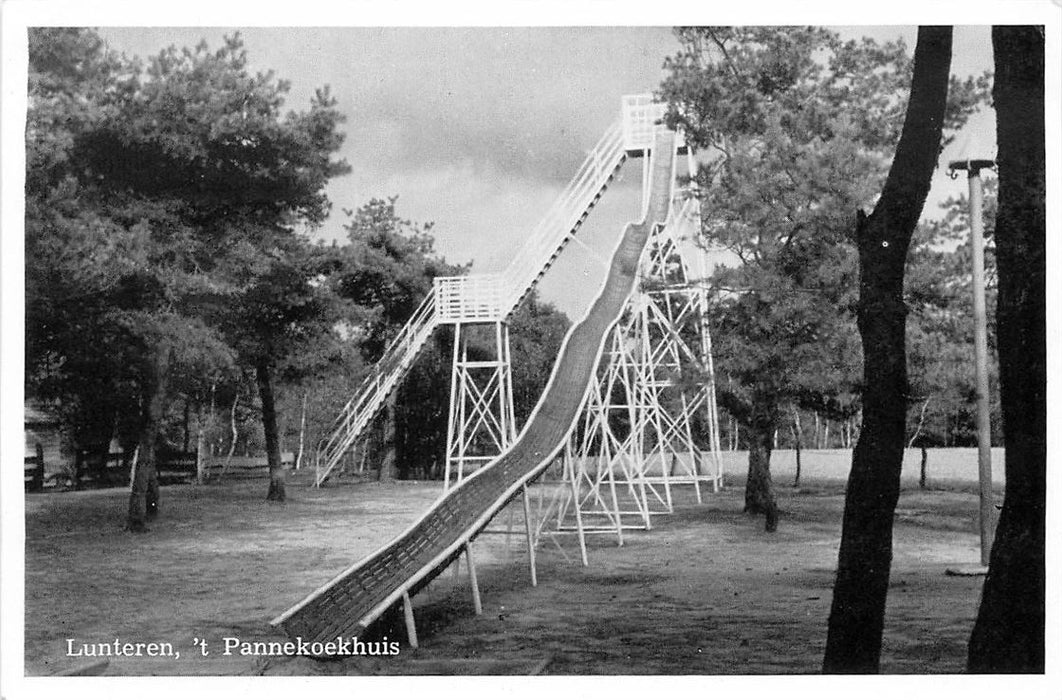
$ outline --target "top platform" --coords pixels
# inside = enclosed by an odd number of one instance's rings
[[[622,96],[622,122],[624,150],[631,156],[643,156],[652,147],[654,126],[662,122],[666,109],[666,104],[654,102],[651,94],[639,94]],[[679,153],[686,153],[686,145],[680,133],[676,145]]]

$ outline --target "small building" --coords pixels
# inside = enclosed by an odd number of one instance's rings
[[[44,470],[46,478],[54,474],[63,473],[72,462],[72,455],[67,451],[61,429],[61,424],[57,417],[42,407],[27,402],[24,406],[24,422],[25,456],[30,457],[37,455],[37,444],[41,445],[44,457]]]

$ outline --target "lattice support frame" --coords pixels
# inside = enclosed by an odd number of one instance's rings
[[[516,431],[513,403],[510,348],[508,324],[503,320],[496,320],[486,323],[454,323],[454,335],[444,488],[448,489],[476,469],[492,460],[505,451],[515,441]],[[472,328],[477,327],[489,328],[493,342],[493,358],[476,360],[468,358]]]
[[[566,447],[560,483],[567,487],[554,489],[552,499],[541,515],[539,531],[578,532],[583,550],[585,534],[614,533],[621,545],[625,528],[651,528],[651,515],[673,511],[672,487],[692,484],[698,503],[702,502],[702,484],[717,492],[723,486],[711,337],[706,318],[708,295],[702,282],[693,278],[708,269],[701,250],[693,246],[679,247],[678,238],[695,232],[699,224],[699,208],[694,200],[674,203],[675,218],[652,232],[641,265],[639,284],[620,321],[612,331],[596,382],[589,387],[579,425]],[[638,518],[620,502],[621,493],[636,505]],[[694,431],[695,422],[701,412],[703,430]],[[693,372],[695,381],[682,382],[683,375]]]

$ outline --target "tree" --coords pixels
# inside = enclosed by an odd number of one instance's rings
[[[822,28],[709,27],[679,30],[684,50],[666,62],[670,73],[660,91],[669,104],[668,124],[683,129],[690,144],[713,157],[697,173],[693,184],[702,203],[704,239],[731,252],[734,261],[712,275],[713,301],[711,315],[717,373],[729,379],[718,387],[720,405],[742,425],[750,448],[745,511],[766,514],[767,530],[773,530],[778,519],[769,468],[773,437],[790,403],[853,414],[858,350],[854,341],[855,253],[848,241],[848,212],[871,201],[883,175],[903,104],[902,92],[909,79],[910,60],[902,43],[842,42],[837,35]]]
[[[217,302],[236,313],[227,315],[226,332],[244,362],[254,368],[257,379],[270,473],[269,500],[285,500],[273,382],[274,366],[293,343],[328,328],[328,302],[318,298],[311,283],[316,271],[306,269],[309,257],[296,226],[322,222],[330,207],[322,189],[330,178],[350,170],[345,162],[331,160],[344,138],[336,131],[341,118],[327,89],[317,91],[308,111],[280,116],[288,84],[269,73],[251,75],[238,34],[212,53],[203,42],[195,50],[170,48],[152,59],[143,91],[130,103],[133,131],[115,126],[118,153],[137,157],[115,176],[141,175],[138,185],[149,196],[179,200],[179,214],[186,223],[201,255],[192,255],[195,266],[213,272],[212,287],[198,303],[201,308]]]
[[[139,63],[114,56],[90,29],[31,29],[26,203],[28,381],[32,393],[47,395],[61,404],[79,444],[90,443],[105,451],[117,424],[127,433],[139,434],[142,447],[130,498],[128,528],[139,532],[157,512],[159,499],[154,449],[165,404],[166,375],[174,365],[204,354],[224,357],[225,348],[211,328],[181,313],[181,301],[203,290],[206,278],[198,268],[180,264],[187,256],[186,233],[171,201],[144,197],[107,174],[120,167],[121,155],[104,146],[114,126],[128,118],[127,109],[142,89]],[[137,421],[122,420],[122,413],[140,413]]]
[[[26,394],[51,403],[77,449],[109,443],[116,416],[128,408],[121,399],[132,393],[119,388],[133,376],[122,369],[129,366],[128,358],[116,350],[121,342],[114,327],[102,320],[106,299],[121,274],[123,241],[110,238],[110,222],[76,209],[76,182],[68,174],[72,141],[113,103],[112,93],[123,84],[121,60],[105,51],[102,42],[93,34],[76,30],[51,28],[30,31],[26,152]]]
[[[875,672],[879,669],[882,630],[891,561],[893,519],[898,496],[903,454],[908,394],[905,335],[906,306],[903,301],[903,278],[908,249],[929,191],[932,173],[941,147],[947,105],[952,33],[951,27],[920,27],[914,57],[914,69],[902,133],[881,196],[869,217],[858,211],[855,236],[859,254],[860,292],[857,316],[864,357],[863,424],[854,453],[846,493],[840,549],[823,668],[825,672]]]
[[[272,236],[273,248],[255,247],[227,261],[226,278],[234,282],[235,292],[224,296],[229,301],[220,312],[218,320],[243,363],[254,371],[261,407],[262,424],[270,477],[267,500],[282,501],[286,500],[284,471],[281,458],[281,433],[276,397],[278,374],[289,384],[316,370],[315,364],[333,362],[342,357],[335,326],[342,319],[343,305],[327,279],[336,266],[335,256],[327,249],[318,248],[293,231],[282,231]]]
[[[388,343],[412,315],[431,288],[433,277],[460,274],[465,268],[448,263],[435,253],[430,223],[422,224],[401,218],[396,212],[397,197],[373,199],[355,211],[345,211],[351,221],[345,225],[349,242],[337,251],[342,261],[336,282],[337,294],[350,303],[348,326],[350,341],[357,346],[366,366],[370,367],[379,360]],[[438,443],[429,437],[433,430],[438,434],[438,422],[431,429],[419,423],[444,413],[445,394],[421,382],[427,369],[437,389],[446,374],[431,373],[430,367],[438,364],[443,350],[438,337],[413,366],[393,398],[377,418],[376,432],[380,435],[380,479],[390,479],[408,474],[410,460],[426,459],[425,446]],[[429,435],[420,435],[410,442],[411,431],[427,430]],[[445,436],[445,417],[441,424]]]
[[[1045,44],[1044,27],[996,26],[992,31],[996,78],[993,94],[997,113],[999,197],[995,234],[999,284],[997,318],[1001,395],[1006,453],[1006,491],[977,617],[969,645],[968,670],[981,673],[1045,672],[1046,352],[1046,204],[1044,95]]]
[[[329,159],[342,138],[335,130],[339,116],[327,91],[320,91],[307,112],[279,116],[287,86],[269,73],[250,76],[239,36],[227,39],[223,48],[211,53],[204,43],[194,49],[167,49],[151,60],[146,69],[108,54],[94,33],[87,30],[32,30],[31,113],[28,137],[27,212],[27,251],[36,257],[91,226],[100,232],[83,248],[108,293],[85,309],[93,323],[115,328],[132,360],[141,409],[141,459],[132,490],[128,520],[130,529],[143,530],[145,511],[157,503],[154,445],[169,398],[166,376],[186,350],[202,346],[228,348],[218,331],[202,321],[240,290],[223,261],[270,255],[294,235],[296,225],[320,223],[329,209],[323,185],[347,166]],[[59,304],[35,303],[29,315],[47,330]],[[53,364],[61,365],[77,353],[65,344]],[[106,258],[106,265],[95,265],[94,257]]]
[[[790,402],[846,422],[859,413],[858,347],[855,342],[856,250],[851,246],[849,212],[871,204],[883,181],[898,136],[912,64],[902,41],[881,44],[868,39],[845,42],[825,28],[702,27],[678,30],[683,50],[665,64],[670,73],[659,91],[668,104],[667,124],[683,129],[690,144],[708,155],[709,162],[699,168],[693,183],[702,203],[704,239],[731,252],[734,262],[712,275],[714,352],[719,374],[730,380],[719,388],[719,404],[744,426],[750,450],[745,510],[766,513],[769,530],[777,519],[769,471],[771,439]],[[949,129],[959,126],[983,97],[985,78],[952,81],[945,121]]]

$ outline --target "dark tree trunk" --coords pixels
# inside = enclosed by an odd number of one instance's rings
[[[186,453],[189,452],[190,444],[190,403],[188,399],[185,399],[183,410],[183,439],[182,452]]]
[[[793,485],[795,487],[799,486],[802,469],[802,427],[800,421],[799,410],[793,407],[793,431],[795,447],[795,453],[796,467]]]
[[[920,448],[921,455],[920,466],[919,488],[923,490],[927,488],[927,475],[928,455],[928,451],[925,445],[921,445]]]
[[[386,400],[382,418],[382,428],[380,466],[377,480],[384,481],[392,481],[397,477],[396,441],[396,421],[397,391],[392,391]]]
[[[770,468],[773,436],[776,424],[776,412],[767,402],[757,401],[751,411],[748,428],[749,460],[745,494],[744,512],[752,514],[765,514],[765,531],[774,532],[777,527],[778,512],[773,490]]]
[[[281,451],[277,418],[273,388],[271,370],[267,363],[259,363],[256,368],[256,376],[262,409],[262,417],[270,479],[267,501],[286,501],[285,480],[285,475],[281,457]]]
[[[856,232],[860,271],[860,297],[857,318],[864,356],[863,426],[855,448],[847,487],[839,559],[830,615],[823,671],[829,673],[876,673],[879,669],[883,623],[891,562],[893,518],[898,497],[905,437],[907,386],[905,339],[906,308],[903,299],[904,266],[912,234],[919,220],[939,153],[949,77],[952,31],[950,27],[919,27],[911,92],[901,137],[880,199],[870,217],[859,214]]]
[[[160,490],[158,470],[158,460],[156,455],[151,468],[147,476],[145,513],[149,521],[158,518],[160,499]],[[156,437],[159,431],[156,430]]]
[[[43,447],[40,442],[35,442],[35,460],[30,489],[34,492],[38,492],[43,491],[44,485],[44,472],[45,468]]]
[[[977,673],[1043,673],[1045,669],[1045,514],[1046,492],[1046,407],[1045,108],[1045,44],[1043,27],[997,26],[992,31],[995,62],[994,102],[997,115],[998,171],[999,175],[998,208],[995,231],[998,278],[997,326],[1001,400],[1004,429],[1006,492],[992,548],[978,614],[969,645],[968,670]]]
[[[75,450],[75,456],[73,468],[73,473],[72,477],[74,490],[80,490],[81,486],[81,480],[84,469],[84,450],[79,448]]]
[[[159,506],[159,493],[157,471],[157,446],[161,420],[165,412],[166,394],[166,385],[171,349],[167,342],[162,342],[158,347],[148,352],[142,369],[141,386],[141,426],[139,442],[140,448],[131,489],[127,519],[127,529],[133,532],[145,532],[147,520],[157,517]]]

